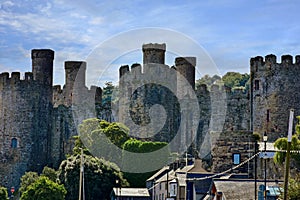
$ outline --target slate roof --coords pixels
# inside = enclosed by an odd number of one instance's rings
[[[223,197],[228,200],[245,200],[254,199],[254,195],[255,189],[253,180],[234,180],[216,179],[212,181],[215,186],[218,192],[222,192]],[[277,185],[272,182],[268,182],[267,185],[267,190],[270,191],[268,195],[273,196],[274,196],[278,195],[280,191],[279,190]],[[257,192],[259,189],[259,185],[263,184],[263,182],[258,182],[257,185]]]
[[[145,181],[152,181],[158,177],[162,175],[161,174],[165,173],[167,170],[168,172],[169,166],[165,166],[162,168],[149,178]]]
[[[222,194],[226,199],[239,200],[245,200],[254,199],[254,184],[253,182],[249,182],[243,181],[244,182],[236,181],[226,181],[222,180],[218,181],[219,180],[214,180],[214,184],[218,192],[222,192]]]
[[[120,197],[150,197],[150,195],[147,188],[113,188],[113,193],[114,191],[115,196]]]

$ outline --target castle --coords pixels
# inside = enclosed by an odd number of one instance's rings
[[[262,133],[267,132],[271,142],[286,134],[289,109],[294,108],[295,114],[299,116],[300,104],[300,79],[297,73],[300,69],[300,56],[296,56],[296,62],[290,55],[282,56],[281,63],[277,63],[275,55],[269,55],[264,58],[260,57],[250,58],[250,91],[222,87],[215,85],[208,89],[204,84],[195,89],[195,77],[196,57],[179,57],[175,59],[175,66],[169,67],[165,63],[166,44],[144,44],[143,49],[143,65],[133,64],[130,69],[128,65],[120,67],[119,72],[120,81],[119,86],[121,93],[126,96],[132,95],[133,104],[130,104],[130,111],[126,111],[127,102],[119,101],[117,120],[126,124],[130,116],[137,125],[149,121],[149,107],[156,104],[163,103],[167,117],[166,124],[158,134],[144,137],[168,142],[174,137],[177,130],[185,132],[184,137],[177,138],[177,142],[192,140],[191,144],[200,158],[213,160],[212,171],[218,172],[231,167],[232,153],[240,153],[242,161],[250,157],[253,152],[252,132]],[[27,72],[22,80],[19,72],[12,72],[10,77],[8,72],[0,73],[0,180],[0,184],[9,187],[18,185],[20,177],[27,171],[41,171],[45,165],[57,168],[59,164],[72,149],[72,136],[77,135],[76,125],[84,118],[96,116],[102,119],[112,118],[106,115],[101,106],[102,96],[101,87],[93,86],[89,89],[85,84],[85,77],[86,63],[82,61],[65,61],[65,86],[53,86],[53,67],[54,51],[46,49],[32,50],[31,54],[32,62],[32,72]],[[196,96],[198,122],[194,120],[193,114],[187,116],[184,125],[180,125],[180,111],[176,103],[176,95],[182,96],[182,98]],[[94,105],[94,112],[87,112],[81,117],[74,119],[73,108],[80,104],[77,97],[82,95],[86,98],[79,101],[89,101]],[[154,93],[149,93],[142,91],[141,96],[145,99],[152,99],[148,102],[140,102],[134,89],[141,88],[143,84],[148,85],[150,90],[154,89]],[[158,80],[158,85],[165,85],[170,88],[158,88],[146,80]],[[193,113],[192,107],[179,107],[189,113]],[[197,128],[195,132],[189,132],[188,126],[195,127],[195,123]],[[169,95],[170,91],[176,94],[175,96]],[[135,129],[133,125],[132,130],[134,135]]]

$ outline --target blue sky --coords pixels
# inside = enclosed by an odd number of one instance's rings
[[[58,0],[0,0],[0,72],[18,71],[22,72],[31,71],[30,50],[36,48],[49,48],[55,50],[54,84],[64,84],[64,60],[88,60],[98,47],[107,41],[114,41],[115,37],[128,33],[133,30],[145,30],[150,27],[159,30],[170,31],[188,38],[200,47],[208,55],[220,74],[224,74],[228,71],[237,71],[244,73],[249,71],[249,58],[259,55],[264,56],[271,53],[277,55],[278,63],[282,54],[300,55],[300,11],[300,1],[294,0],[263,0],[247,1],[243,0],[195,1],[117,1],[109,0],[105,1],[87,0],[83,1],[75,0],[70,1]],[[97,80],[94,74],[110,81],[116,81],[118,77],[117,67],[123,64],[130,64],[142,61],[141,50],[134,46],[135,49],[111,61],[112,68],[104,70],[102,64],[88,63],[88,68],[93,70],[87,73],[88,84],[95,84],[90,80]],[[132,37],[127,36],[118,43],[111,42],[112,47],[98,52],[100,57],[111,59],[108,55],[117,49],[128,47],[131,42],[138,41],[141,47],[143,42],[163,42],[158,36],[149,34],[146,41],[141,41],[145,37],[140,37],[133,31]],[[182,44],[174,39],[174,45],[167,43],[167,48],[172,47],[170,55],[177,49],[181,53]],[[197,78],[203,75],[200,64],[204,65],[199,57]],[[196,56],[192,50],[185,53],[189,56]],[[173,65],[171,58],[167,60],[167,64]],[[99,81],[100,86],[104,81]]]

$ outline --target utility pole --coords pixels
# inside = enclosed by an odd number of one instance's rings
[[[288,188],[289,169],[290,157],[290,152],[292,136],[293,123],[294,113],[294,109],[290,109],[289,124],[288,132],[288,136],[287,140],[288,140],[286,156],[286,163],[285,172],[284,189],[284,200],[287,200]]]
[[[265,186],[264,191],[264,199],[267,199],[267,143],[266,145],[267,141],[268,137],[267,138],[267,133],[265,132],[263,137],[264,147],[264,188]]]
[[[80,169],[80,173],[79,188],[79,198],[77,199],[81,200],[82,198],[82,193],[83,179],[83,150],[81,147],[81,156]]]
[[[255,200],[257,200],[257,154],[256,156],[257,152],[257,140],[255,140],[255,148],[254,146],[255,152],[255,156],[256,154],[255,159],[255,172],[254,174],[255,178],[254,176],[255,180]]]

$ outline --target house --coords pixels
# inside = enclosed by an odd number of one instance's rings
[[[151,200],[150,195],[147,188],[113,188],[113,189],[110,196],[111,196],[111,200]]]
[[[210,173],[203,169],[201,160],[195,160],[193,164],[185,166],[181,168],[175,169],[176,170],[170,169],[167,173],[163,168],[158,172],[164,172],[163,175],[161,173],[156,174],[158,178],[151,177],[151,178],[147,180],[155,180],[151,188],[148,189],[152,191],[151,192],[152,200],[166,200],[164,199],[172,200],[187,200],[202,199],[208,195],[212,180],[212,178],[205,178],[214,175],[213,173]]]
[[[217,179],[214,179],[212,183],[210,199],[213,200],[244,200],[255,199],[255,183],[253,179],[228,179],[221,178]],[[278,182],[271,181],[267,181],[267,200],[276,200],[280,194],[281,189],[278,185]],[[258,180],[257,185],[257,191],[256,189],[257,194],[256,196],[258,200],[260,200],[264,199],[264,181],[262,180]]]

